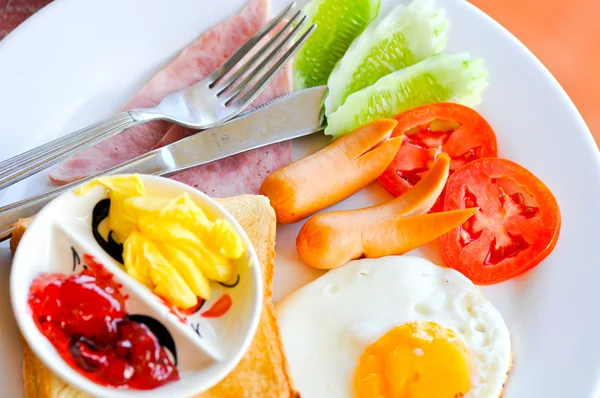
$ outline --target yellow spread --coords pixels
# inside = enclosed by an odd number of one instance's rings
[[[124,246],[123,257],[125,270],[130,275],[179,308],[190,308],[197,304],[197,297],[208,299],[210,295],[210,281],[229,282],[236,276],[231,260],[239,259],[245,252],[244,244],[232,225],[224,218],[209,220],[205,213],[186,193],[174,198],[149,195],[146,191],[142,179],[137,175],[127,176],[101,177],[78,189],[76,193],[83,196],[99,184],[107,189],[111,203],[107,221],[109,229],[113,231],[113,237]]]

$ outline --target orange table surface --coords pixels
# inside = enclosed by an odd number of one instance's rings
[[[510,31],[532,51],[547,67],[567,92],[583,116],[597,143],[600,147],[600,0],[469,0],[474,4],[496,20]]]

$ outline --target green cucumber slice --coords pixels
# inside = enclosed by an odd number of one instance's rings
[[[339,109],[326,118],[328,123],[325,133],[337,138],[353,130],[358,127],[376,119],[394,117],[408,109],[427,104],[441,102],[454,102],[473,107],[477,106],[481,102],[480,93],[487,85],[487,72],[483,66],[483,59],[471,59],[469,55],[465,53],[460,54],[442,54],[431,57],[414,65],[389,74],[378,80],[375,84],[350,95]]]
[[[293,59],[293,68],[294,86],[295,90],[321,85],[325,85],[330,74],[335,65],[344,54],[352,42],[377,15],[380,7],[380,0],[313,0],[304,7],[304,11],[312,22],[318,26],[308,40],[300,49]]]
[[[446,34],[448,23],[443,9],[434,8],[434,0],[415,0],[407,6],[400,5],[378,22],[373,22],[352,43],[345,54],[332,71],[328,81],[329,92],[325,102],[325,114],[329,115],[338,109],[344,102],[349,95],[373,84],[382,77],[390,73],[411,65],[444,51],[446,43]]]

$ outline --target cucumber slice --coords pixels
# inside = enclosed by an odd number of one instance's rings
[[[311,21],[317,25],[316,29],[308,40],[300,49],[293,60],[294,87],[296,90],[326,84],[329,76],[336,63],[344,54],[352,42],[377,15],[380,7],[380,0],[313,0],[304,7],[305,12]]]
[[[473,107],[477,106],[481,102],[480,93],[487,85],[487,72],[483,66],[483,59],[471,59],[469,55],[465,53],[451,55],[446,53],[434,56],[418,63],[385,76],[372,85],[348,96],[344,104],[327,118],[328,125],[324,133],[337,138],[371,121],[382,118],[394,117],[407,110],[422,105],[439,102],[454,102]]]
[[[382,77],[390,73],[411,65],[444,51],[446,43],[446,34],[448,23],[443,9],[435,9],[433,0],[415,0],[407,6],[399,5],[380,21],[370,24],[359,37],[354,40],[343,57],[337,64],[329,77],[328,84],[329,92],[325,102],[325,111],[328,116],[339,108],[349,95],[373,84]]]

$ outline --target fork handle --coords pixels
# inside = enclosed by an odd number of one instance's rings
[[[129,111],[121,113],[57,139],[0,163],[0,190],[8,187],[26,178],[58,163],[77,152],[88,148],[98,143],[123,132],[150,119],[139,117],[138,111]]]

